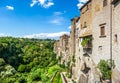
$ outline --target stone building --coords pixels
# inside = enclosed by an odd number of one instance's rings
[[[92,7],[93,3],[92,5],[93,1],[92,3],[93,0],[89,0],[88,2],[81,7],[80,11],[81,11],[80,19],[80,23],[81,27],[80,25],[79,40],[79,51],[80,49],[79,56],[80,60],[79,71],[78,77],[76,81],[78,82],[76,83],[91,83],[100,82],[100,76],[99,71],[96,67],[92,58],[92,52],[94,48],[93,47],[93,32],[92,34],[93,28],[92,24],[93,18],[93,11]],[[83,78],[84,80],[84,81],[82,80]]]
[[[112,21],[112,58],[114,61],[115,67],[112,72],[113,82],[114,83],[120,83],[120,0],[113,0],[112,5],[113,3],[112,17],[113,18]]]
[[[54,44],[54,54],[55,52],[57,59],[60,55],[60,44],[59,40],[57,41],[55,41]]]
[[[112,83],[120,83],[120,59],[119,61],[120,55],[120,31],[120,0],[88,0],[80,9],[80,13],[81,11],[80,17],[76,17],[71,20],[71,24],[72,28],[71,27],[70,37],[67,38],[67,42],[68,40],[66,47],[68,48],[67,52],[65,49],[64,51],[65,45],[61,44],[62,43],[64,38],[61,37],[60,40],[60,51],[62,56],[65,57],[65,58],[62,59],[62,61],[67,62],[70,57],[72,61],[73,55],[75,58],[74,66],[72,66],[73,62],[71,63],[70,67],[72,71],[72,79],[76,80],[77,83],[101,83],[100,76],[101,78],[101,73],[97,66],[101,59],[102,60],[108,60],[112,59],[114,64],[111,64],[115,66],[113,67],[112,68]],[[66,54],[67,54],[67,58],[66,58]]]
[[[111,7],[111,1],[109,0],[101,0],[103,1],[99,0],[94,0],[92,1],[93,19],[92,23],[93,31],[92,29],[93,39],[93,48],[94,48],[92,52],[92,59],[94,60],[95,64],[98,64],[99,63],[101,59],[108,60],[110,59],[110,38],[111,34],[110,36],[111,32],[110,34],[111,23],[110,19],[111,17],[110,15],[111,11],[110,13]]]
[[[72,71],[73,75],[72,73],[73,79],[77,79],[78,75],[78,72],[80,64],[80,58],[79,51],[80,53],[79,48],[79,34],[80,30],[79,32],[80,28],[80,17],[75,17],[76,21],[75,22],[75,35],[74,33],[75,37],[75,50],[74,58],[75,60],[73,68],[72,66]],[[72,56],[72,58],[73,58],[73,57]]]
[[[69,50],[68,46],[68,42],[69,36],[65,34],[61,36],[60,39],[60,52],[61,60],[61,64],[65,64],[66,65],[68,60],[69,54],[68,50]]]
[[[70,40],[70,46],[71,44],[70,49],[71,50],[70,53],[71,51],[70,56],[74,56],[75,54],[75,34],[76,26],[76,22],[78,17],[74,17],[76,18],[71,19],[71,27]]]

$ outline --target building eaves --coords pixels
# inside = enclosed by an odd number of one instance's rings
[[[90,0],[86,2],[80,9],[80,11],[89,3],[93,0]]]
[[[79,21],[80,17],[78,17],[76,21],[77,23]]]
[[[81,18],[77,16],[73,18],[70,20],[72,21],[76,19],[78,19]]]
[[[112,4],[115,4],[119,1],[120,1],[120,0],[114,0],[112,2]]]

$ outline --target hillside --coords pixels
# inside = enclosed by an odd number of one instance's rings
[[[62,83],[60,72],[64,69],[59,66],[61,65],[58,65],[58,60],[57,60],[55,55],[53,51],[53,46],[54,40],[46,39],[47,40],[33,39],[16,38],[8,37],[1,37],[0,40],[0,83],[37,83],[35,82],[40,83]]]

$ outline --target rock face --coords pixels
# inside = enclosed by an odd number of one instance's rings
[[[100,81],[100,72],[96,67],[96,66],[93,61],[89,56],[85,57],[87,56],[84,57],[84,55],[82,61],[81,59],[81,64],[79,72],[82,72],[80,73],[79,74],[79,78],[77,79],[77,83],[99,83]],[[83,79],[85,80],[80,80]]]

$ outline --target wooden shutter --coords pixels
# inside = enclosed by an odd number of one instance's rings
[[[101,36],[105,36],[105,27],[103,25],[101,28]]]

